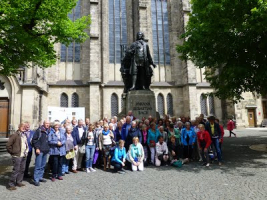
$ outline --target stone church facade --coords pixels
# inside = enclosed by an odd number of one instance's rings
[[[4,89],[0,90],[0,102],[3,106],[0,119],[7,131],[16,128],[20,121],[28,121],[32,124],[32,128],[37,127],[40,122],[48,117],[48,106],[63,107],[84,107],[86,117],[90,117],[92,122],[104,117],[111,117],[118,114],[122,109],[123,84],[120,72],[120,65],[121,45],[129,45],[135,40],[135,36],[138,31],[144,32],[146,41],[149,45],[152,56],[157,67],[154,72],[151,88],[155,93],[157,110],[162,117],[165,113],[171,116],[188,116],[193,119],[201,113],[206,115],[213,114],[220,119],[224,119],[230,115],[234,116],[236,111],[237,122],[244,126],[248,126],[248,109],[253,110],[255,117],[255,125],[261,123],[265,110],[262,105],[261,97],[254,97],[248,94],[246,101],[236,105],[211,97],[205,98],[202,94],[214,91],[205,80],[204,69],[198,69],[190,62],[181,62],[175,46],[184,42],[178,38],[183,33],[190,11],[189,0],[80,0],[69,17],[74,20],[83,15],[91,15],[92,23],[89,32],[90,38],[82,44],[73,43],[67,47],[61,44],[54,45],[58,58],[57,63],[49,69],[43,69],[36,67],[29,69],[22,69],[17,77],[5,77],[0,75],[0,80],[4,85]],[[5,129],[1,127],[0,134],[5,135]]]

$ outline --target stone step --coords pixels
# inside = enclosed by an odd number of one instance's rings
[[[0,138],[0,152],[6,152],[6,144],[8,140],[8,138]]]

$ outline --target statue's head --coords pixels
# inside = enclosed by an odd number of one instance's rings
[[[137,40],[143,40],[144,38],[144,33],[140,32],[138,32],[137,35]]]

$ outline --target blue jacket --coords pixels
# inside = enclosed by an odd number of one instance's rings
[[[133,143],[132,141],[134,137],[138,137],[140,143],[142,143],[142,135],[140,129],[138,128],[132,129],[134,128],[130,128],[130,131],[129,129],[128,134],[125,141],[125,146],[127,150],[129,146]]]
[[[113,132],[114,134],[114,139],[116,142],[120,142],[119,141],[121,138],[121,133],[120,133],[118,128],[115,128],[117,129]],[[121,132],[122,132],[122,131],[121,130]]]
[[[158,129],[157,128],[155,133],[150,129],[149,128],[148,133],[147,144],[150,145],[150,140],[154,140],[156,144],[158,141],[158,137],[161,136],[162,136]]]
[[[82,140],[82,136],[80,139],[79,134],[78,126],[76,126],[73,128],[72,135],[72,136],[74,140],[74,146],[75,146],[79,144],[83,144],[85,142],[83,141]],[[86,128],[84,127],[83,126],[84,132],[86,132]]]
[[[29,147],[29,152],[32,152],[32,148],[33,148],[31,144],[33,136],[35,132],[31,130],[25,132],[27,137],[28,149]]]
[[[60,140],[57,136],[54,129],[51,128],[50,132],[48,136],[48,141],[50,148],[49,154],[52,155],[58,155],[62,156],[66,155],[66,146],[65,148],[66,138],[65,133],[63,131],[59,131],[60,133]],[[61,144],[63,145],[59,147],[57,144],[59,142],[63,143]]]
[[[128,134],[127,125],[129,129],[130,127],[131,129],[131,124],[129,124],[125,123],[124,125],[123,123],[121,134],[121,139],[125,141],[127,137]]]
[[[120,149],[120,147],[117,147],[114,152],[114,157],[113,155],[112,161],[119,163],[122,163],[122,160],[125,159],[126,159],[126,151],[124,146],[123,149]]]
[[[181,132],[181,141],[183,145],[188,146],[186,145],[191,145],[196,142],[196,132],[195,134],[194,130],[190,129],[191,130],[186,130],[186,128],[183,128]],[[189,138],[189,144],[188,144],[186,139],[188,134]]]

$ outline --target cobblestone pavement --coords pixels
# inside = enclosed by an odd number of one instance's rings
[[[267,144],[267,129],[245,129],[236,131],[238,138],[228,138],[228,132],[226,132],[223,148],[223,155],[224,163],[220,168],[217,164],[213,164],[208,168],[202,167],[199,162],[193,162],[178,169],[171,167],[147,167],[144,172],[134,172],[128,171],[123,175],[103,171],[98,169],[96,173],[86,174],[84,171],[77,174],[70,174],[65,176],[63,181],[41,183],[41,187],[36,187],[27,182],[25,188],[19,188],[15,191],[9,191],[5,189],[11,169],[10,155],[4,154],[0,155],[0,199],[64,199],[138,199],[189,199],[212,199],[216,200],[226,199],[233,200],[256,199],[267,200],[267,171],[266,167],[267,161],[267,156],[266,152],[254,151],[249,148],[250,145],[263,144]]]

